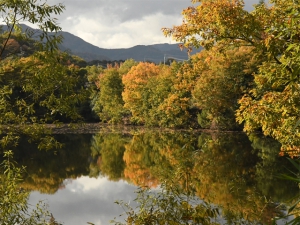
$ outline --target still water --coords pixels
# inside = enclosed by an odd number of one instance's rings
[[[171,179],[184,188],[191,190],[200,198],[220,208],[221,221],[242,221],[248,224],[269,224],[273,217],[285,212],[284,208],[278,206],[282,203],[293,204],[288,201],[299,192],[297,184],[276,177],[292,168],[286,157],[280,156],[280,145],[272,140],[255,134],[248,136],[242,133],[209,133],[174,131],[165,132],[148,130],[130,132],[101,132],[93,134],[60,134],[55,137],[63,144],[63,148],[46,151],[37,150],[33,144],[29,145],[24,141],[16,151],[15,156],[18,163],[27,167],[27,172],[22,187],[32,190],[29,202],[35,205],[39,200],[43,200],[49,204],[49,208],[58,222],[68,225],[78,225],[90,223],[105,225],[122,213],[123,209],[113,202],[120,199],[132,203],[138,186],[159,187],[161,181]]]

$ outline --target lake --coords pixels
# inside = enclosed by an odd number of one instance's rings
[[[225,224],[225,221],[249,224],[269,224],[274,217],[285,213],[284,207],[279,206],[283,203],[292,204],[288,201],[299,192],[298,184],[280,179],[276,176],[293,169],[286,157],[280,156],[280,145],[273,140],[256,134],[247,136],[243,133],[235,132],[213,132],[144,130],[122,131],[117,129],[109,132],[103,131],[86,134],[56,134],[55,136],[63,145],[61,149],[55,149],[46,151],[38,150],[34,144],[28,144],[26,140],[21,139],[20,145],[15,151],[15,159],[20,164],[26,166],[27,173],[21,186],[32,191],[29,201],[33,205],[42,200],[49,204],[49,208],[58,222],[75,225],[91,223],[105,225],[125,211],[113,201],[120,200],[132,203],[136,196],[135,192],[138,186],[145,186],[158,189],[161,181],[170,179],[184,189],[191,190],[199,198],[219,208],[220,213],[219,222]]]

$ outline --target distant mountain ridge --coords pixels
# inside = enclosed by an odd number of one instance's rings
[[[188,60],[188,55],[186,50],[181,51],[178,44],[171,44],[163,43],[165,44],[142,45],[138,45],[130,48],[110,49],[101,48],[93,45],[74,35],[68,32],[62,31],[58,33],[64,37],[63,43],[61,44],[61,48],[69,50],[73,54],[77,55],[87,61],[98,60],[125,60],[131,58],[137,61],[152,61],[158,63],[168,59],[169,58],[174,58],[178,60]],[[200,51],[200,50],[195,51],[191,53],[193,54]]]
[[[163,62],[169,58],[173,58],[180,61],[188,60],[188,55],[186,50],[181,51],[178,44],[169,44],[165,43],[161,44],[145,45],[138,45],[130,48],[108,49],[98,47],[89,43],[85,41],[79,37],[72,34],[64,31],[60,31],[59,34],[63,37],[63,41],[59,47],[62,50],[78,56],[88,62],[95,60],[105,60],[109,61],[130,59],[131,58],[137,61],[151,61],[156,63]],[[31,28],[26,25],[21,25],[23,31],[27,30],[25,29],[34,30],[37,34],[40,30]],[[191,53],[194,54],[201,50],[195,50]]]

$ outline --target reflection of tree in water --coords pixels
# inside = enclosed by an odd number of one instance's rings
[[[38,151],[33,145],[26,145],[26,140],[21,139],[21,144],[15,151],[15,158],[19,164],[27,166],[27,173],[22,187],[32,190],[38,190],[45,193],[53,193],[65,185],[64,180],[75,178],[84,175],[96,176],[102,175],[107,177],[111,180],[125,179],[132,183],[141,185],[156,186],[162,181],[171,185],[179,185],[182,190],[189,193],[195,192],[200,198],[219,206],[222,210],[223,216],[229,221],[236,221],[243,217],[251,221],[260,221],[269,222],[272,217],[279,212],[275,204],[268,204],[269,200],[283,202],[298,191],[298,185],[277,179],[275,175],[282,172],[284,167],[288,165],[285,159],[278,156],[278,145],[272,141],[255,135],[250,136],[251,143],[245,135],[237,133],[205,133],[197,134],[182,132],[170,132],[149,131],[145,132],[136,132],[133,136],[113,133],[98,134],[94,135],[91,143],[91,135],[58,135],[57,139],[64,144],[62,149],[58,149],[47,151]]]
[[[164,161],[161,154],[159,153],[157,144],[156,142],[160,139],[156,136],[159,134],[150,132],[140,133],[134,135],[130,143],[125,146],[126,150],[124,153],[124,159],[126,166],[124,172],[125,177],[132,182],[137,185],[143,186],[156,187],[158,184],[157,175],[154,171],[157,165],[164,163]],[[167,171],[168,167],[165,168]]]
[[[284,173],[288,174],[295,169],[292,165],[287,159],[286,157],[280,157],[280,149],[281,145],[276,141],[270,138],[265,137],[253,134],[248,136],[252,143],[252,147],[258,155],[260,159],[256,166],[256,175],[255,179],[258,187],[262,193],[266,196],[272,196],[272,200],[278,202],[286,201],[288,199],[292,198],[298,190],[297,185],[291,181],[279,179],[278,176]]]
[[[224,216],[229,220],[233,220],[241,218],[248,218],[249,221],[260,221],[271,219],[274,215],[276,207],[272,207],[271,212],[266,204],[264,197],[257,189],[255,181],[255,166],[258,159],[257,155],[253,154],[249,140],[242,134],[235,133],[232,135],[228,134],[216,133],[212,135],[205,134],[199,135],[199,150],[195,157],[196,164],[194,168],[196,176],[194,177],[199,183],[196,188],[198,196],[208,201],[221,206]]]
[[[31,190],[37,190],[43,193],[53,194],[60,188],[64,188],[65,184],[64,179],[74,179],[83,175],[87,175],[89,172],[89,164],[88,159],[90,155],[90,143],[91,135],[78,134],[65,134],[63,135],[56,135],[57,140],[64,144],[61,149],[55,149],[46,151],[37,149],[34,143],[28,145],[26,138],[22,138],[18,147],[14,151],[15,158],[19,165],[23,165],[26,166],[26,173],[21,187]]]
[[[125,163],[124,175],[134,183],[142,185],[155,186],[162,180],[166,181],[170,178],[174,179],[187,191],[191,191],[195,190],[199,197],[220,206],[224,217],[229,221],[236,221],[246,217],[250,221],[262,221],[269,222],[275,215],[279,215],[280,211],[276,204],[272,204],[271,200],[278,200],[278,194],[280,194],[280,199],[285,200],[296,191],[298,186],[268,177],[268,173],[263,174],[260,170],[275,168],[272,172],[278,171],[282,171],[282,166],[283,160],[276,156],[270,165],[265,158],[260,158],[252,148],[249,139],[243,134],[235,133],[231,134],[227,133],[201,134],[198,139],[192,134],[175,132],[174,133],[152,132],[146,132],[134,135],[130,143],[125,145],[124,159]],[[271,142],[268,148],[266,145],[257,152],[264,152],[265,157],[270,154],[267,158],[272,159],[271,155],[277,155]],[[266,185],[270,187],[274,185],[273,189],[279,189],[275,192],[270,189],[262,188]],[[268,153],[265,149],[267,148],[273,149]],[[269,168],[261,166],[266,164]],[[269,184],[261,184],[266,181]]]
[[[129,138],[123,135],[115,133],[100,133],[93,136],[91,147],[91,154],[94,160],[90,165],[90,176],[95,176],[96,178],[100,174],[107,177],[111,180],[115,180],[116,181],[124,177],[124,172],[125,164],[123,160],[123,156],[125,149],[124,145],[129,141]]]

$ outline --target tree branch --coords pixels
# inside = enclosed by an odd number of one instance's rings
[[[10,38],[14,27],[16,23],[17,9],[17,7],[15,7],[14,12],[15,13],[14,16],[13,23],[11,27],[7,38],[4,44],[2,50],[1,48],[0,57],[0,62],[2,57],[2,56],[5,49],[7,45],[8,41]]]

